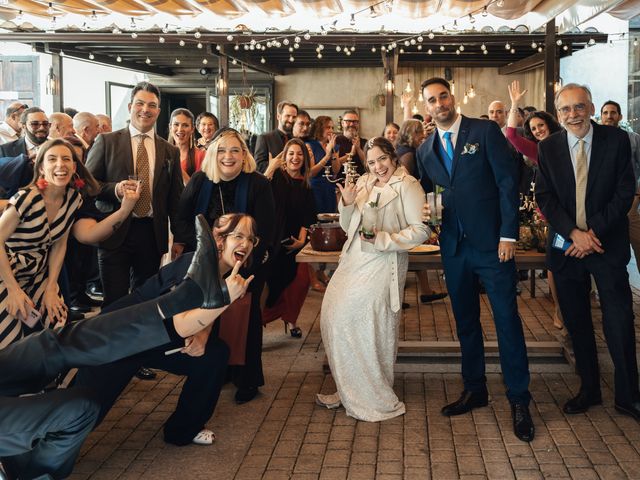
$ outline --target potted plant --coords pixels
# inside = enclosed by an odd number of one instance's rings
[[[230,116],[230,125],[241,131],[253,131],[256,121],[258,113],[258,106],[259,100],[252,86],[250,89],[234,96],[230,100],[229,108]]]

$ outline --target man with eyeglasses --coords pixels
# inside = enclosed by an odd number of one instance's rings
[[[10,104],[7,108],[5,114],[5,120],[0,123],[0,144],[3,144],[14,141],[19,139],[22,130],[22,126],[20,122],[20,117],[23,111],[29,107],[25,104],[19,101]]]
[[[349,156],[354,161],[358,173],[362,174],[366,171],[365,164],[366,157],[363,150],[368,140],[359,136],[360,122],[359,114],[354,110],[346,110],[343,114],[341,124],[343,134],[336,137],[335,145],[338,147],[338,156],[341,163],[349,160]]]
[[[268,167],[270,158],[275,157],[283,151],[285,143],[292,138],[292,131],[298,111],[297,105],[287,100],[278,103],[276,108],[278,127],[272,131],[261,134],[257,137],[254,155],[258,171],[264,173]]]
[[[308,139],[310,133],[311,123],[311,118],[308,112],[304,110],[299,110],[294,123],[292,131],[293,138],[298,138],[304,141]]]
[[[579,392],[563,405],[565,414],[579,414],[602,402],[598,358],[590,305],[591,275],[595,278],[602,311],[602,325],[609,352],[614,364],[615,410],[640,422],[640,400],[632,297],[626,265],[630,261],[628,214],[636,191],[628,135],[621,129],[596,124],[589,119],[595,112],[589,87],[572,83],[561,88],[554,99],[559,119],[565,130],[550,136],[538,144],[538,173],[536,185],[536,199],[550,226],[547,254],[547,265],[554,275],[562,317],[572,341],[576,362],[576,369],[581,381]]]
[[[17,140],[0,145],[0,198],[7,199],[17,192],[19,188],[28,185],[33,178],[33,163],[39,148],[48,138],[50,125],[46,115],[43,110],[37,107],[31,107],[22,112],[20,121],[24,127],[25,135]]]

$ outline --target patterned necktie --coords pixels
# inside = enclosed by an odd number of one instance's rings
[[[151,203],[150,172],[148,152],[144,144],[145,139],[149,138],[148,135],[142,134],[138,136],[139,142],[136,157],[136,172],[141,183],[141,188],[140,197],[135,206],[133,212],[136,216],[141,217],[147,216],[150,213]]]
[[[580,139],[576,159],[576,171],[575,175],[576,185],[576,223],[579,228],[586,231],[588,229],[586,219],[586,210],[585,208],[586,192],[588,171],[586,149],[585,151],[585,143],[583,139]]]
[[[443,136],[445,140],[446,149],[447,157],[445,160],[445,165],[449,173],[451,175],[454,152],[453,144],[451,138],[453,132],[445,132]]]

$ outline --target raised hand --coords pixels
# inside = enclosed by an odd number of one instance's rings
[[[337,184],[341,194],[343,205],[348,206],[354,203],[356,198],[362,187],[356,189],[356,185],[352,183],[348,183],[344,188],[340,183]]]
[[[230,298],[232,302],[239,298],[243,297],[247,290],[249,285],[253,279],[255,275],[252,275],[245,279],[238,273],[243,262],[237,261],[230,275],[225,279],[229,293]]]
[[[527,91],[528,90],[520,90],[520,82],[517,80],[513,80],[509,86],[508,84],[508,89],[511,101],[513,107],[517,106],[518,102],[523,98]]]

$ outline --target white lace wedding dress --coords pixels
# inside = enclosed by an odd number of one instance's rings
[[[389,294],[391,275],[389,258],[392,253],[370,253],[361,251],[361,238],[354,238],[347,254],[342,256],[339,266],[333,275],[324,296],[321,314],[321,334],[332,374],[337,387],[339,399],[349,416],[362,420],[375,422],[389,419],[405,413],[405,406],[393,391],[394,375],[394,364],[397,350],[399,321],[401,312],[393,312],[390,307]],[[407,254],[399,255],[398,274],[405,278],[408,265]]]

